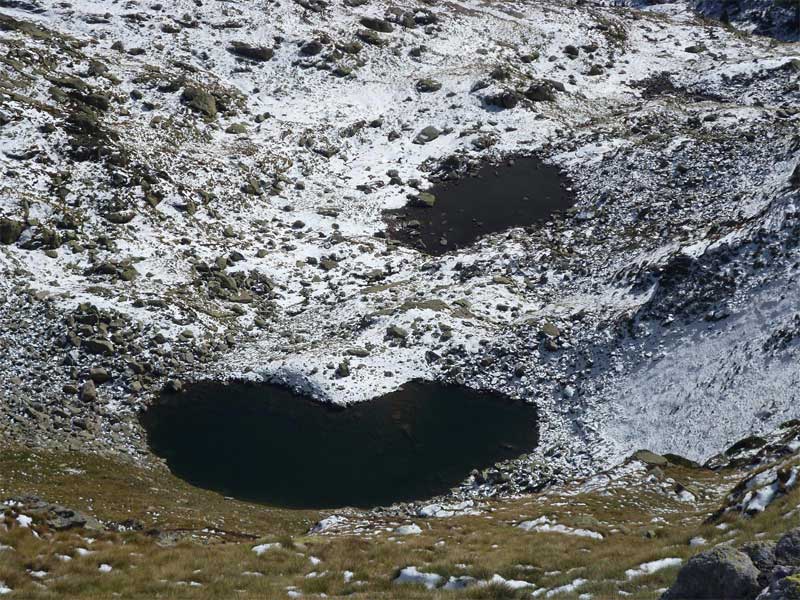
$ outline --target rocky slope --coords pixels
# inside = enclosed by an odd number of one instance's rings
[[[5,2],[0,10],[0,243],[2,306],[0,431],[6,442],[39,448],[88,450],[151,460],[135,413],[165,386],[176,392],[187,379],[244,377],[276,379],[338,404],[365,400],[415,377],[445,379],[536,401],[542,418],[541,446],[508,468],[509,493],[596,472],[642,446],[704,460],[744,435],[771,430],[797,414],[798,252],[800,48],[737,32],[699,18],[682,3],[637,9],[556,2],[329,2],[325,1],[121,3],[86,1],[69,4]],[[534,153],[565,171],[577,204],[540,226],[488,236],[470,247],[433,258],[386,238],[383,210],[397,208],[449,169]]]

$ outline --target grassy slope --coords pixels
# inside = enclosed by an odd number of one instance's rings
[[[624,571],[662,557],[688,558],[694,551],[687,541],[698,534],[713,542],[774,537],[800,521],[797,511],[785,518],[800,502],[798,490],[773,504],[765,514],[751,520],[738,520],[727,532],[702,522],[720,503],[722,490],[730,489],[741,475],[668,467],[664,474],[691,486],[706,498],[698,503],[685,503],[641,485],[642,473],[598,490],[581,493],[563,491],[489,503],[482,515],[416,521],[424,528],[421,535],[398,538],[391,533],[397,523],[372,520],[366,535],[307,536],[308,527],[324,514],[274,509],[232,500],[188,485],[160,468],[148,470],[94,456],[75,454],[43,454],[7,449],[0,456],[0,497],[29,493],[91,513],[104,520],[138,519],[146,529],[158,528],[162,533],[102,533],[89,544],[86,531],[53,532],[35,525],[40,539],[9,521],[8,532],[0,525],[0,542],[15,549],[0,553],[0,579],[15,591],[12,597],[49,598],[55,597],[104,598],[116,593],[122,597],[203,598],[286,598],[289,585],[305,593],[374,598],[516,597],[502,586],[447,593],[391,584],[398,569],[411,564],[426,572],[487,578],[497,573],[508,579],[523,579],[551,589],[580,578],[590,580],[578,591],[593,593],[595,598],[616,597],[618,589],[632,593],[631,598],[652,598],[675,577],[675,567],[628,581]],[[603,541],[555,533],[527,533],[512,525],[545,514],[561,524],[602,532]],[[283,546],[257,557],[251,549],[257,540],[280,541]],[[102,562],[114,567],[110,574],[97,571]],[[207,534],[207,527],[228,531],[229,535]],[[343,571],[354,571],[353,581],[345,584]],[[79,546],[94,553],[82,557],[75,554]],[[43,580],[31,576],[30,571],[47,571]],[[59,560],[57,553],[75,557],[69,563]],[[517,592],[515,596],[529,596],[530,590]],[[326,573],[318,577],[306,577],[312,572]],[[576,597],[577,592],[552,597]],[[311,556],[323,561],[314,566]],[[242,575],[250,571],[264,576]]]

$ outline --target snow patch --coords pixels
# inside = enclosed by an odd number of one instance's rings
[[[552,533],[558,533],[600,540],[604,539],[602,533],[580,528],[574,528],[553,522],[545,516],[543,516],[531,521],[524,521],[517,526],[527,532]]]
[[[683,563],[680,558],[665,558],[641,564],[637,568],[626,570],[625,574],[628,580],[647,575],[649,575],[663,569],[679,566]]]
[[[437,574],[421,572],[415,567],[411,566],[401,570],[399,574],[394,580],[394,584],[419,584],[423,585],[428,589],[434,589],[443,581],[443,577]]]

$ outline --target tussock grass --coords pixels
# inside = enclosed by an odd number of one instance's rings
[[[218,598],[286,598],[290,588],[311,596],[381,599],[448,598],[529,598],[531,589],[515,591],[501,584],[458,591],[429,590],[416,586],[398,586],[392,583],[400,569],[409,566],[447,578],[468,575],[484,581],[497,573],[506,579],[521,579],[551,590],[586,578],[581,588],[551,598],[574,598],[581,593],[591,593],[595,599],[617,597],[620,590],[630,593],[633,600],[651,598],[674,580],[676,567],[628,580],[625,571],[667,556],[686,560],[699,549],[689,547],[689,539],[701,535],[711,544],[774,538],[800,522],[800,490],[778,500],[763,514],[751,519],[726,517],[730,527],[726,531],[704,521],[721,504],[723,492],[733,487],[743,474],[668,467],[666,475],[698,491],[704,499],[692,504],[634,485],[580,494],[554,493],[487,502],[481,515],[426,520],[418,536],[396,536],[392,532],[398,521],[377,522],[370,536],[309,536],[305,532],[326,513],[275,509],[236,501],[187,485],[159,466],[147,469],[94,456],[48,454],[17,450],[0,454],[0,498],[32,492],[50,501],[90,512],[104,520],[138,519],[145,528],[141,531],[93,534],[82,530],[54,532],[36,525],[39,539],[27,528],[0,526],[0,543],[14,548],[0,553],[0,580],[14,590],[12,598]],[[526,532],[515,525],[543,515],[568,527],[589,529],[603,534],[602,540],[557,533]],[[279,542],[280,546],[257,556],[251,548],[261,542]],[[221,535],[202,531],[210,527],[230,533]],[[111,573],[99,572],[100,564],[111,565]],[[41,579],[31,575],[32,571],[47,572]],[[352,580],[345,582],[344,571],[352,571]],[[77,548],[92,552],[80,557]],[[73,557],[64,562],[58,555]]]

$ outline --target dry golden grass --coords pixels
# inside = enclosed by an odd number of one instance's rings
[[[274,509],[227,499],[173,478],[164,468],[144,469],[94,456],[7,451],[0,454],[0,498],[30,492],[107,520],[139,519],[147,528],[180,533],[176,541],[144,532],[91,534],[84,531],[52,532],[36,525],[40,538],[19,526],[0,533],[0,543],[14,548],[0,553],[0,580],[15,591],[10,598],[233,598],[287,598],[290,589],[311,596],[381,599],[446,598],[530,598],[530,589],[515,592],[502,584],[451,592],[392,584],[398,570],[408,565],[446,577],[464,575],[486,580],[495,574],[553,589],[580,578],[588,581],[575,592],[556,595],[550,598],[573,598],[588,592],[595,598],[617,597],[621,589],[635,599],[653,598],[674,579],[676,567],[629,580],[624,571],[666,556],[686,559],[696,551],[687,542],[697,534],[712,543],[734,539],[738,544],[761,536],[774,537],[800,522],[800,516],[784,517],[800,503],[800,491],[780,499],[758,518],[736,520],[727,531],[702,523],[722,500],[718,490],[733,487],[740,475],[670,467],[666,474],[697,489],[715,491],[699,504],[687,503],[633,485],[605,491],[563,496],[555,493],[487,503],[481,515],[415,521],[424,529],[421,535],[400,537],[390,531],[401,522],[375,523],[374,536],[307,536],[308,527],[324,515],[318,512]],[[567,526],[585,528],[603,533],[603,540],[553,533],[531,533],[514,526],[520,522],[543,515]],[[257,556],[251,548],[262,541],[281,541],[281,547]],[[210,526],[238,534],[219,536],[202,532]],[[99,572],[100,564],[111,565],[111,573]],[[78,556],[77,547],[90,550],[90,555]],[[352,571],[352,580],[346,583],[343,572]],[[47,572],[41,579],[31,574],[37,571]],[[73,557],[67,563],[59,555]]]

